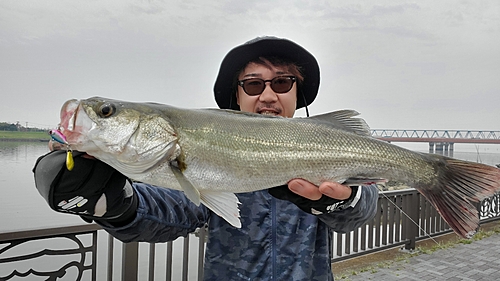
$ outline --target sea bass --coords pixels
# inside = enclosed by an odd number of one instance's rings
[[[453,230],[462,237],[469,237],[474,234],[479,222],[478,212],[473,204],[500,191],[500,169],[487,165],[459,160],[438,155],[414,152],[370,137],[369,129],[363,119],[356,117],[358,113],[351,110],[342,110],[307,118],[287,118],[216,109],[183,109],[161,104],[147,103],[135,103],[95,97],[84,100],[69,100],[62,106],[60,129],[71,149],[85,152],[108,164],[131,179],[163,187],[182,190],[190,200],[197,205],[201,203],[236,227],[241,227],[236,193],[256,191],[282,185],[295,178],[301,178],[318,185],[326,181],[343,183],[389,179],[405,183],[415,188],[429,200]]]

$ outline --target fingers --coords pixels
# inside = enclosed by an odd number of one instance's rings
[[[59,150],[63,149],[62,148],[62,144],[59,143],[52,140],[49,140],[48,146],[50,151]]]
[[[330,182],[324,182],[318,188],[321,193],[332,198],[334,198],[339,200],[343,200],[347,199],[351,196],[352,190],[349,186],[346,186],[338,183]]]
[[[288,184],[289,189],[293,192],[299,195],[309,199],[312,200],[318,200],[321,198],[322,194],[319,190],[319,188],[311,183],[301,179],[292,179]]]
[[[323,194],[332,198],[340,200],[344,200],[349,198],[352,192],[352,188],[333,182],[326,182],[322,183],[319,187],[305,180],[301,179],[293,179],[287,184],[290,190],[295,193],[311,200],[319,200]]]
[[[85,154],[82,155],[83,158],[92,159],[96,159],[96,158],[92,156],[85,153]]]

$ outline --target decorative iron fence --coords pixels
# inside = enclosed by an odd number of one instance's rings
[[[32,280],[34,276],[47,277],[46,280],[202,280],[206,230],[201,229],[196,233],[172,242],[158,244],[140,243],[130,243],[124,244],[114,239],[96,225],[77,226],[7,233],[0,233],[0,281],[19,280],[23,277],[27,280]],[[433,207],[414,189],[407,190],[381,192],[378,202],[378,213],[372,221],[356,230],[346,234],[334,233],[332,242],[333,262],[403,245],[407,249],[414,249],[416,241],[452,231]],[[500,219],[500,195],[483,200],[478,206],[482,223]],[[122,247],[114,247],[120,243]]]
[[[71,227],[43,229],[0,234],[0,280],[15,280],[25,277],[27,281],[35,277],[42,277],[46,280],[55,280],[69,274],[74,276],[74,280],[96,280],[97,250],[97,230],[99,227],[95,225],[83,225]]]
[[[0,281],[17,280],[47,280],[51,281],[60,280],[121,280],[125,281],[134,280],[203,280],[203,261],[205,246],[206,230],[203,228],[185,238],[180,238],[172,242],[158,244],[146,243],[122,243],[108,234],[97,225],[92,224],[67,227],[34,230],[4,233],[0,233]]]
[[[496,194],[495,196],[488,198],[484,199],[481,203],[479,207],[480,217],[481,221],[484,222],[495,220],[497,220],[500,216],[500,195]]]

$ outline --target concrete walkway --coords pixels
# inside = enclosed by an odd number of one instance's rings
[[[500,234],[495,234],[491,236],[468,244],[457,243],[459,244],[435,251],[429,254],[422,253],[412,257],[401,258],[397,260],[387,261],[372,265],[367,267],[345,272],[341,275],[336,274],[336,280],[382,280],[386,281],[399,280],[465,280],[469,281],[474,280],[500,280]]]

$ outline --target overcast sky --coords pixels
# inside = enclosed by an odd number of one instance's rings
[[[314,1],[308,0],[264,1],[195,0],[169,1],[148,0],[80,1],[46,0],[42,1],[2,0],[0,4],[0,121],[21,123],[39,127],[56,127],[59,121],[59,109],[67,99],[100,96],[131,101],[152,101],[188,108],[215,107],[212,88],[221,60],[230,49],[257,36],[270,35],[291,39],[309,50],[319,61],[322,77],[319,96],[310,108],[311,115],[347,108],[356,109],[372,128],[397,129],[449,129],[500,130],[500,0],[466,1]],[[304,116],[304,110],[299,110],[296,116]]]

